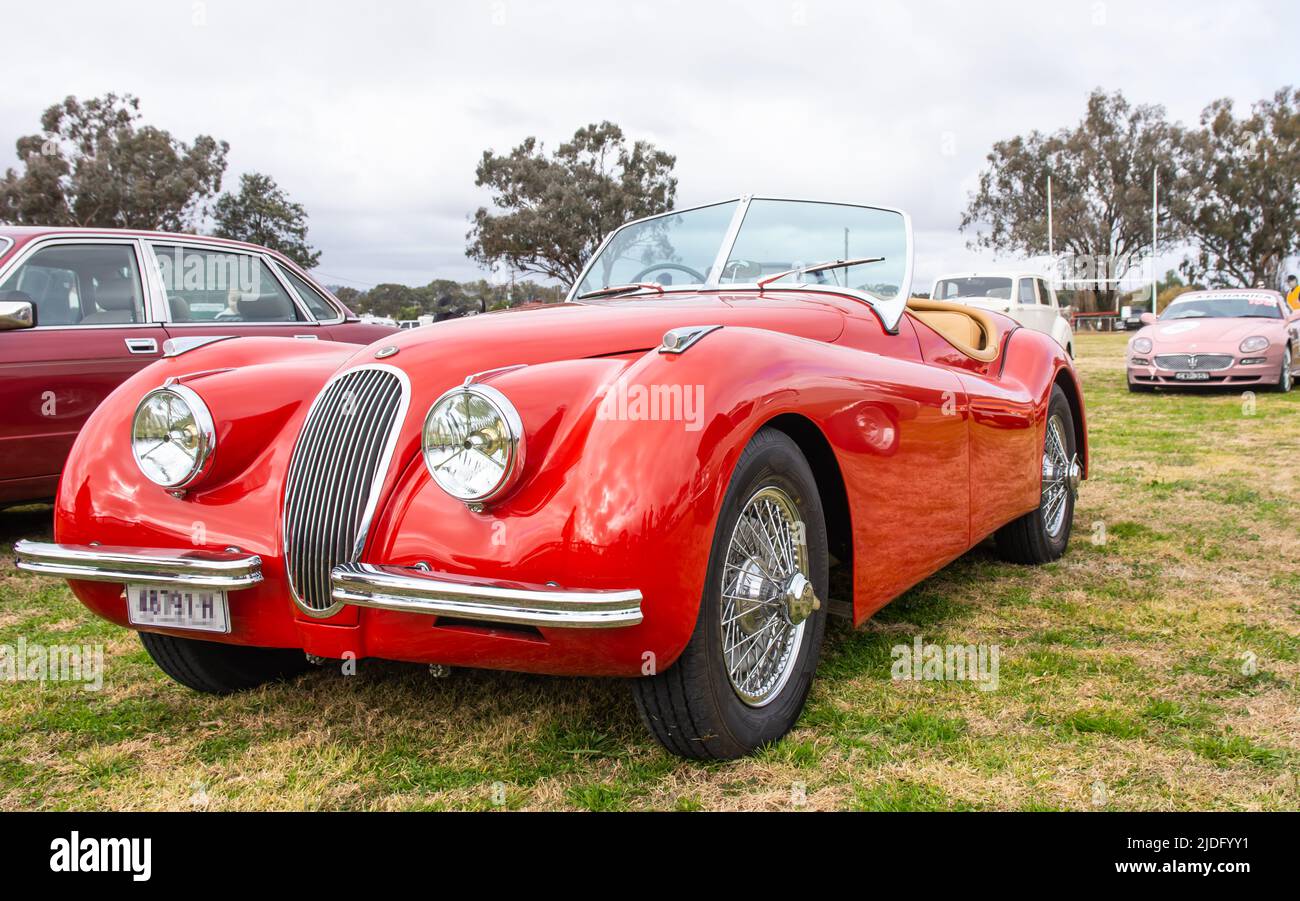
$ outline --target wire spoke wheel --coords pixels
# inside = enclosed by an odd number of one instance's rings
[[[724,662],[732,687],[744,703],[752,707],[762,707],[778,696],[794,669],[806,619],[812,610],[800,606],[805,594],[810,599],[808,554],[796,505],[783,490],[770,485],[755,492],[746,503],[731,535],[722,576],[721,630]]]
[[[1071,486],[1070,481],[1071,461],[1065,438],[1064,425],[1059,415],[1053,414],[1048,421],[1045,435],[1042,468],[1042,491],[1040,507],[1046,531],[1054,538],[1059,536],[1064,528]]]

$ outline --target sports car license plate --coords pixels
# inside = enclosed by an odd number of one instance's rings
[[[1194,381],[1209,380],[1210,376],[1209,372],[1193,371],[1175,372],[1175,380],[1181,380]]]
[[[128,585],[127,591],[129,619],[133,624],[225,633],[230,631],[227,597],[224,591],[216,590],[175,589],[160,586],[140,585]]]

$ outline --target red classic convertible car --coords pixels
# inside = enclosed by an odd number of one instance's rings
[[[265,248],[213,238],[132,231],[0,227],[0,410],[0,507],[54,497],[60,471],[77,433],[93,409],[129,375],[206,335],[276,335],[366,344],[395,330],[360,323],[340,302],[287,259]]]
[[[164,359],[129,379],[91,416],[66,466],[56,504],[55,544],[19,543],[19,567],[64,576],[91,611],[140,633],[148,653],[175,680],[202,691],[227,692],[293,673],[305,659],[363,657],[556,674],[629,677],[648,730],[671,752],[698,758],[734,758],[782,736],[800,715],[818,661],[827,615],[840,612],[860,624],[884,604],[990,535],[1007,559],[1038,564],[1061,556],[1070,535],[1076,490],[1087,466],[1083,401],[1070,359],[1051,337],[984,310],[909,298],[912,229],[904,213],[865,206],[748,197],[629,223],[606,239],[563,305],[479,316],[392,336],[362,349],[271,338],[213,343]],[[827,583],[832,563],[851,568],[852,598],[831,605]]]

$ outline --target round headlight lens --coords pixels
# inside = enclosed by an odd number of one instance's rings
[[[1267,349],[1270,343],[1268,338],[1263,336],[1252,336],[1243,340],[1239,346],[1240,353],[1251,353],[1261,351]]]
[[[1132,340],[1132,351],[1136,353],[1143,354],[1150,353],[1153,346],[1151,339],[1143,337]]]
[[[502,393],[486,385],[468,385],[451,390],[432,405],[423,427],[423,455],[426,466],[436,483],[451,496],[466,503],[479,503],[504,494],[516,483],[523,469],[524,446],[522,425],[516,409]]]
[[[192,483],[207,470],[215,448],[215,431],[212,418],[205,404],[194,391],[183,386],[176,385],[156,389],[145,396],[137,407],[132,426],[132,451],[136,462],[143,474],[153,482],[167,488],[180,488]]]

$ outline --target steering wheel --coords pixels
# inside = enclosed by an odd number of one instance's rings
[[[707,280],[703,274],[692,268],[681,264],[673,263],[661,263],[649,266],[643,269],[630,279],[631,282],[639,282],[650,273],[660,270],[677,270],[686,273],[694,278],[697,282],[702,284]]]

